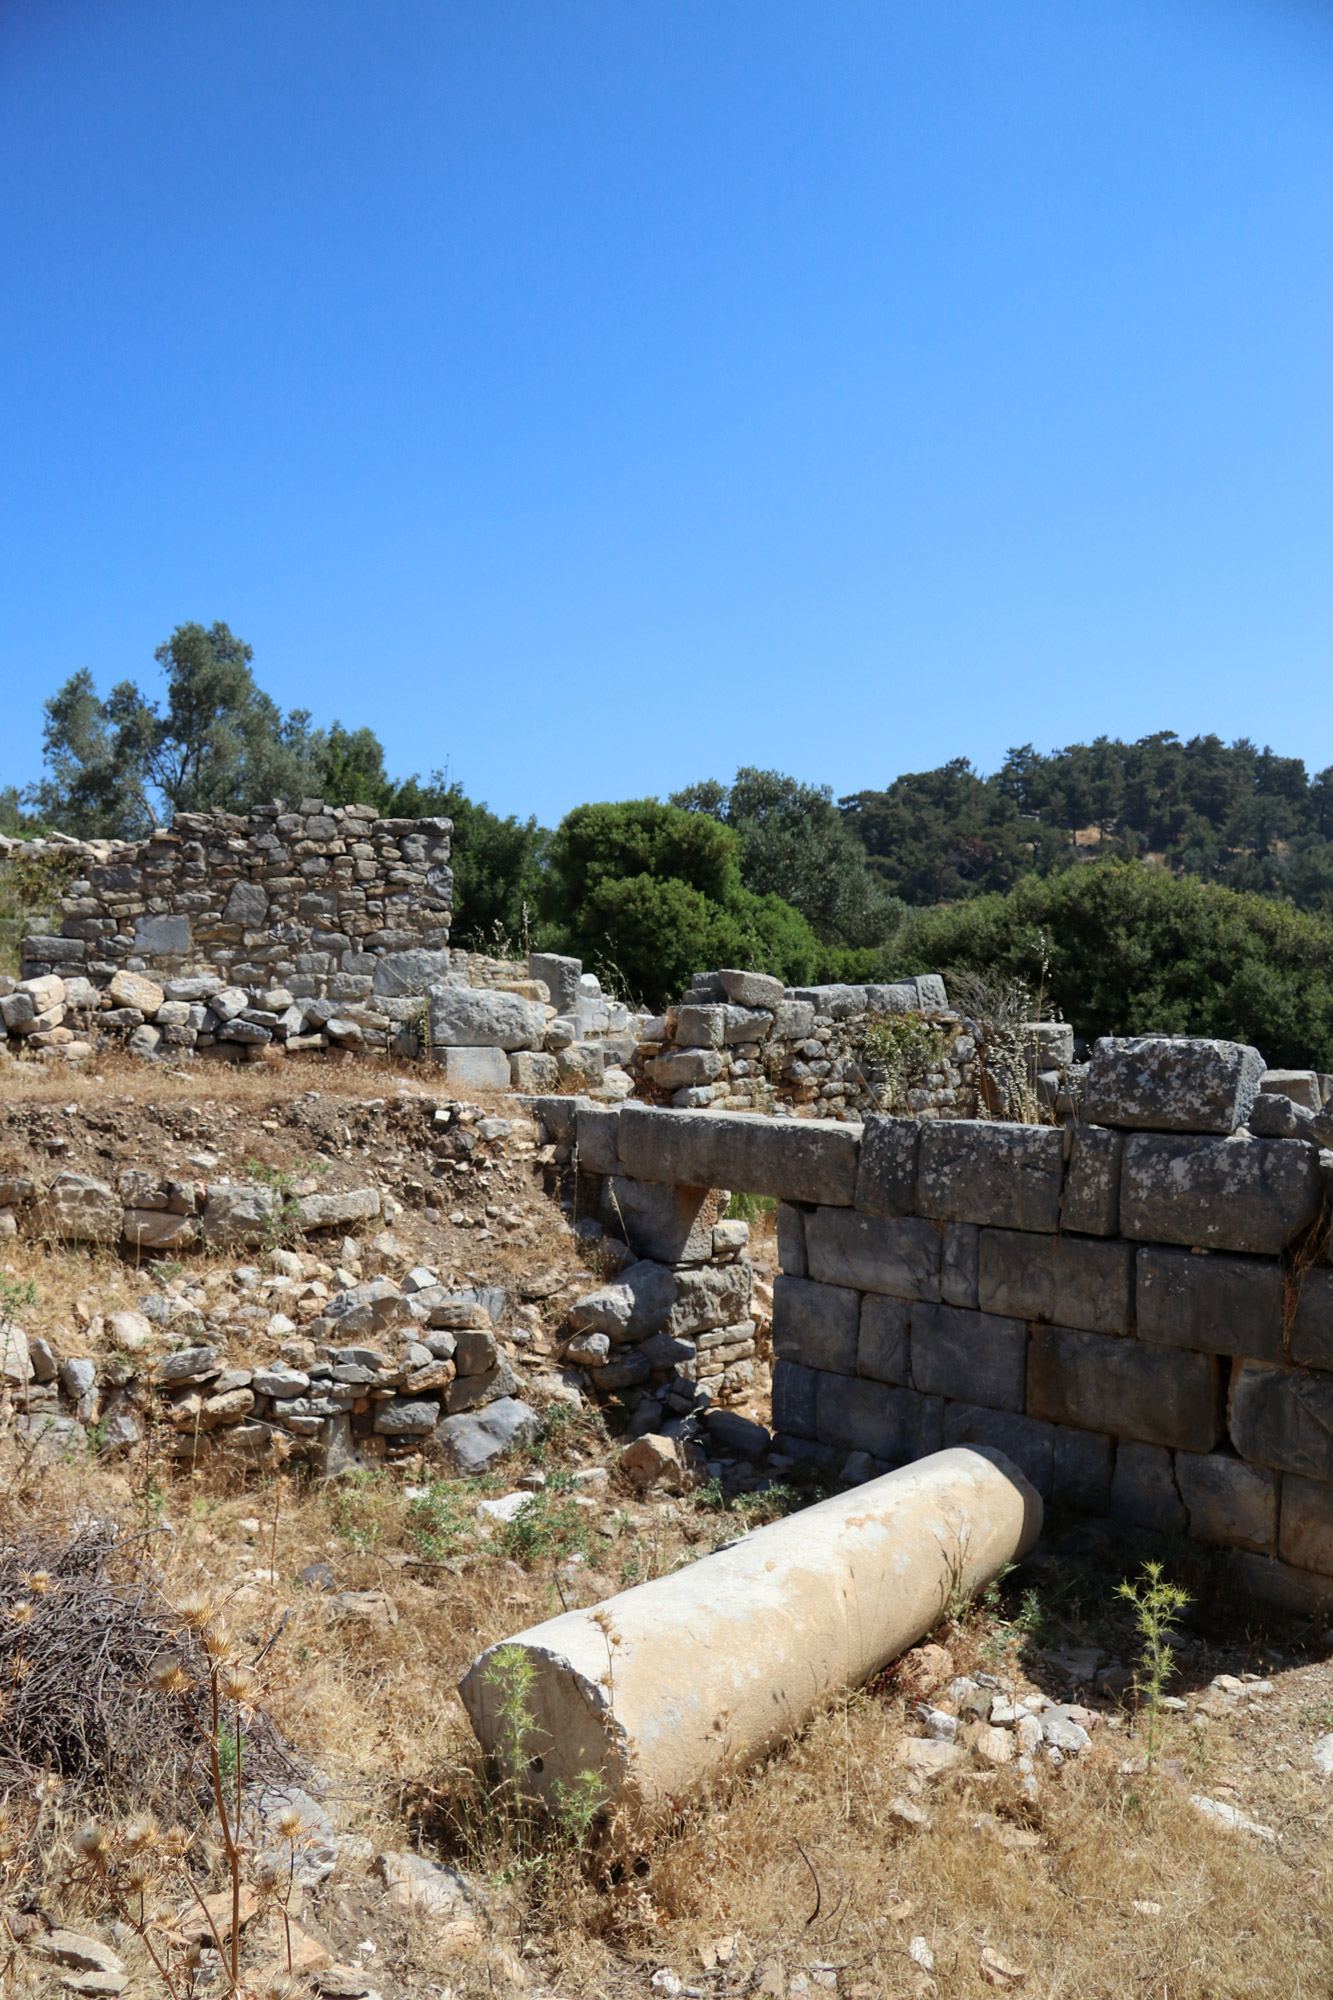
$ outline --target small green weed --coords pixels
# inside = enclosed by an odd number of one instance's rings
[[[475,1523],[466,1494],[439,1482],[432,1482],[428,1495],[410,1502],[407,1517],[408,1535],[425,1561],[444,1562],[471,1545],[475,1534]]]
[[[774,1212],[777,1206],[775,1198],[736,1190],[730,1196],[723,1219],[744,1221],[753,1228],[764,1215]]]
[[[36,1305],[38,1298],[36,1286],[32,1280],[22,1281],[0,1272],[0,1321],[17,1319],[20,1313]]]
[[[890,1109],[904,1107],[908,1091],[921,1085],[930,1071],[937,1068],[943,1060],[954,1030],[938,1027],[915,1011],[871,1017],[861,1037],[860,1053],[885,1106]]]
[[[498,1525],[494,1543],[504,1557],[531,1569],[561,1559],[587,1547],[588,1531],[584,1512],[560,1491],[549,1492],[544,1488],[509,1521]]]
[[[1188,1592],[1164,1580],[1162,1563],[1150,1559],[1142,1564],[1141,1580],[1137,1585],[1125,1580],[1119,1585],[1116,1593],[1134,1608],[1138,1629],[1144,1642],[1135,1675],[1135,1690],[1147,1714],[1147,1761],[1150,1768],[1155,1755],[1162,1700],[1168,1681],[1175,1670],[1175,1655],[1166,1638],[1172,1619],[1182,1613],[1190,1601]]]

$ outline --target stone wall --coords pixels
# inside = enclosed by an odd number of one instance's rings
[[[953,1443],[984,1442],[1005,1450],[1044,1495],[1227,1548],[1258,1596],[1304,1610],[1333,1601],[1333,1268],[1328,1259],[1328,1120],[1284,1093],[1261,1093],[1262,1057],[1232,1044],[1162,1040],[1097,1044],[1087,1084],[1099,1122],[1053,1126],[871,1116],[862,1124],[626,1106],[578,1113],[580,1161],[619,1183],[668,1186],[691,1202],[710,1187],[776,1196],[780,1261],[773,1306],[774,1425],[784,1457],[815,1459],[846,1479],[864,1478]]]

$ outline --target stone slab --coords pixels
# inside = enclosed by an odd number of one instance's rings
[[[780,1200],[850,1206],[854,1194],[861,1128],[858,1124],[781,1118],[746,1114],[667,1110],[627,1103],[621,1112],[620,1168],[640,1180],[667,1181],[768,1195]]]
[[[1265,1067],[1262,1056],[1253,1047],[1220,1040],[1153,1036],[1136,1038],[1102,1038],[1094,1043],[1082,1105],[1089,1123],[1150,1131],[1228,1135],[1244,1124],[1257,1096]]]
[[[1318,1212],[1322,1192],[1317,1149],[1312,1143],[1294,1139],[1221,1138],[1137,1133],[1127,1139],[1122,1166],[1120,1216],[1123,1234],[1129,1238],[1275,1256]]]
[[[1277,1554],[1288,1564],[1326,1576],[1333,1576],[1333,1483],[1289,1473],[1282,1481],[1280,1533]]]
[[[618,1173],[603,1181],[601,1219],[607,1229],[627,1242],[637,1257],[669,1264],[701,1264],[712,1258],[713,1230],[722,1206],[716,1190],[640,1182]]]
[[[1222,1397],[1217,1358],[1058,1326],[1035,1328],[1028,1352],[1027,1412],[1055,1422],[1135,1440],[1201,1452],[1210,1451],[1222,1435]]]
[[[1333,1271],[1327,1265],[1317,1265],[1306,1270],[1299,1280],[1293,1279],[1295,1305],[1290,1332],[1290,1358],[1295,1364],[1333,1371]]]
[[[427,988],[431,1045],[437,1051],[445,1047],[492,1048],[508,1052],[522,1048],[540,1049],[546,1033],[546,1010],[541,1004],[506,992],[436,983]],[[504,1064],[504,1079],[508,1082],[508,1064]]]
[[[891,1217],[911,1215],[914,1211],[917,1165],[922,1127],[917,1120],[872,1114],[865,1119],[855,1193],[855,1206],[863,1213]]]
[[[982,1445],[999,1449],[1022,1471],[1043,1498],[1049,1497],[1054,1487],[1053,1459],[1055,1426],[1020,1414],[958,1402],[948,1402],[944,1408],[943,1441],[945,1446]]]
[[[956,1398],[987,1408],[1021,1414],[1026,1401],[1028,1331],[1020,1320],[939,1305],[922,1304],[913,1308],[911,1326],[911,1369],[913,1386],[922,1392]]]
[[[860,1300],[855,1291],[779,1274],[774,1283],[773,1308],[773,1345],[775,1356],[829,1372],[851,1376],[856,1374],[859,1336]]]
[[[805,1226],[806,1260],[810,1276],[826,1284],[849,1286],[898,1298],[938,1300],[942,1246],[940,1232],[932,1223],[916,1217],[890,1218],[868,1216],[854,1209],[820,1206],[807,1215]]]
[[[1272,1554],[1277,1546],[1279,1475],[1269,1468],[1253,1465],[1226,1453],[1199,1455],[1178,1451],[1175,1462],[1176,1483],[1189,1518],[1189,1533],[1196,1539],[1215,1544],[1248,1548]]]
[[[941,1265],[940,1292],[942,1301],[947,1304],[972,1309],[979,1306],[979,1256],[980,1230],[977,1224],[945,1223],[943,1233],[943,1252]]]
[[[432,1052],[434,1062],[449,1085],[462,1090],[477,1089],[507,1090],[510,1083],[508,1055],[504,1049],[496,1047],[435,1046]]]
[[[1276,1362],[1282,1361],[1283,1270],[1276,1260],[1223,1253],[1202,1254],[1176,1247],[1142,1245],[1136,1259],[1136,1314],[1139,1339],[1160,1344]]]
[[[776,1213],[776,1226],[779,1268],[786,1273],[798,1276],[807,1275],[804,1232],[805,1211],[792,1204],[779,1202]]]
[[[1186,1511],[1176,1485],[1171,1451],[1160,1446],[1123,1440],[1118,1446],[1111,1486],[1111,1511],[1116,1517],[1136,1526],[1169,1533],[1185,1531],[1187,1523]]]
[[[1228,1418],[1231,1440],[1243,1458],[1281,1470],[1319,1479],[1333,1476],[1333,1376],[1313,1371],[1293,1371],[1246,1360],[1231,1372]]]
[[[576,958],[547,953],[533,952],[528,956],[528,974],[531,979],[544,982],[550,994],[551,1002],[560,1014],[572,1012],[580,995],[580,981],[582,973],[582,962]]]
[[[1047,1235],[1031,1232],[985,1229],[980,1232],[977,1291],[980,1310],[1059,1324],[1107,1334],[1126,1334],[1131,1325],[1135,1246],[1121,1239]]]
[[[385,953],[374,960],[372,987],[374,994],[386,997],[403,998],[422,995],[430,985],[443,980],[450,967],[450,954],[448,950],[414,949],[402,952]]]
[[[774,1364],[772,1395],[773,1427],[778,1431],[813,1440],[815,1436],[816,1396],[819,1377],[816,1369],[779,1357]]]
[[[861,1298],[857,1363],[857,1374],[897,1386],[906,1385],[910,1380],[909,1349],[911,1307],[908,1302],[867,1293]]]
[[[620,1107],[594,1105],[586,1099],[580,1099],[575,1122],[575,1132],[581,1171],[593,1175],[613,1176],[619,1173],[619,1129]]]
[[[189,956],[191,948],[190,922],[187,916],[162,915],[143,915],[134,920],[134,954],[148,958]]]
[[[1113,1236],[1119,1234],[1120,1173],[1124,1142],[1124,1133],[1084,1124],[1075,1131],[1066,1172],[1062,1208],[1062,1227],[1068,1231],[1097,1236]]]
[[[1052,1233],[1059,1228],[1064,1136],[1062,1128],[1006,1124],[980,1120],[934,1120],[922,1126],[917,1177],[917,1209],[919,1214],[943,1220],[987,1224]]]

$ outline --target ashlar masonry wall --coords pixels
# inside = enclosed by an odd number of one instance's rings
[[[580,1115],[579,1143],[596,1171],[687,1188],[741,1189],[777,1197],[780,1272],[774,1290],[774,1421],[779,1449],[862,1479],[949,1445],[978,1442],[1004,1449],[1043,1494],[1230,1549],[1256,1596],[1303,1611],[1333,1603],[1333,1266],[1328,1262],[1326,1169],[1316,1137],[1256,1137],[1245,1123],[1257,1101],[1263,1058],[1231,1044],[1161,1040],[1097,1044],[1087,1102],[1101,1122],[1066,1127],[872,1116],[861,1124],[625,1106]]]

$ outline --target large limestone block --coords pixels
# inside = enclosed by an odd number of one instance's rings
[[[541,1049],[546,1030],[545,1007],[510,993],[435,983],[427,989],[432,1047],[488,1047],[511,1051],[522,1048]]]
[[[502,1047],[435,1047],[432,1051],[433,1060],[449,1086],[460,1091],[481,1089],[506,1090],[510,1083],[509,1061],[507,1052]]]
[[[780,980],[766,974],[734,969],[721,969],[717,975],[728,1001],[738,1007],[748,1009],[763,1009],[772,1014],[784,1003],[785,990]]]
[[[672,1091],[711,1084],[721,1072],[722,1057],[716,1048],[709,1047],[679,1048],[648,1061],[645,1068],[651,1080],[660,1087]]]
[[[372,989],[375,995],[390,998],[405,998],[423,995],[429,986],[443,981],[449,970],[450,955],[448,950],[411,949],[403,952],[385,953],[375,959]]]
[[[1190,1250],[1146,1244],[1138,1250],[1136,1269],[1137,1326],[1139,1339],[1172,1346],[1240,1356],[1277,1363],[1282,1360],[1284,1273],[1277,1260],[1220,1253],[1198,1254]]]
[[[980,1233],[978,1264],[978,1304],[983,1312],[1013,1315],[1025,1320],[1040,1320],[1107,1334],[1122,1334],[1130,1330],[1135,1247],[1126,1240],[1047,1235],[1029,1232],[984,1229]]]
[[[772,1037],[777,1040],[801,1041],[811,1037],[815,1023],[815,1009],[807,1002],[789,999],[783,1001],[774,1012]]]
[[[134,929],[134,950],[136,955],[148,958],[179,958],[188,956],[191,949],[190,920],[184,915],[145,915],[136,918]]]
[[[773,1294],[773,1344],[775,1357],[841,1375],[852,1376],[857,1373],[860,1318],[860,1301],[855,1291],[781,1274],[775,1279]]]
[[[171,1213],[166,1210],[147,1210],[127,1208],[123,1216],[123,1240],[134,1248],[160,1250],[180,1250],[192,1247],[200,1234],[198,1221],[193,1217]]]
[[[1054,1449],[1057,1427],[1035,1419],[998,1409],[975,1406],[964,1402],[950,1402],[944,1407],[944,1446],[989,1446],[1005,1454],[1017,1466],[1044,1500],[1054,1488]]]
[[[381,1200],[378,1190],[370,1187],[341,1192],[300,1197],[296,1209],[297,1226],[304,1233],[336,1226],[350,1228],[358,1223],[376,1219],[381,1211]]]
[[[694,1048],[718,1049],[723,1045],[726,1009],[721,1005],[683,1005],[678,1009],[675,1041],[679,1049]]]
[[[900,1456],[898,1447],[900,1426],[894,1389],[877,1381],[821,1372],[818,1379],[816,1399],[816,1436],[819,1442],[842,1451],[862,1450],[883,1462],[892,1462]]]
[[[615,1176],[619,1171],[618,1146],[620,1107],[596,1106],[585,1098],[578,1098],[575,1119],[575,1133],[578,1149],[580,1171],[591,1175]],[[554,1137],[555,1127],[548,1118],[548,1130]],[[559,1101],[567,1105],[573,1101],[567,1098]]]
[[[1282,1482],[1280,1537],[1277,1552],[1282,1560],[1297,1567],[1327,1576],[1333,1576],[1333,1483],[1289,1473]]]
[[[1230,1134],[1243,1125],[1257,1096],[1265,1066],[1257,1049],[1227,1041],[1149,1036],[1140,1038],[1101,1038],[1094,1044],[1084,1096],[1083,1113],[1091,1124],[1166,1132]]]
[[[1171,1452],[1159,1445],[1125,1441],[1118,1446],[1111,1490],[1111,1511],[1116,1517],[1136,1526],[1168,1533],[1182,1532],[1187,1526],[1186,1512],[1175,1481]]]
[[[681,1338],[716,1327],[737,1324],[747,1316],[752,1289],[752,1266],[747,1256],[724,1265],[683,1266],[674,1273],[676,1292],[675,1301],[665,1324],[667,1332]]]
[[[1062,1128],[1004,1124],[980,1120],[936,1121],[927,1122],[922,1128],[917,1179],[917,1209],[920,1214],[945,1220],[979,1223],[1050,1233],[1059,1229],[1064,1137]]]
[[[1142,1133],[1126,1140],[1121,1177],[1120,1221],[1125,1237],[1215,1249],[1275,1255],[1317,1215],[1322,1194],[1317,1147],[1303,1140],[1158,1136]]]
[[[677,1277],[666,1265],[643,1259],[628,1267],[615,1283],[598,1288],[578,1299],[567,1315],[570,1328],[575,1333],[606,1333],[614,1343],[641,1340],[666,1325],[677,1298]]]
[[[951,1397],[998,1410],[1022,1413],[1026,1398],[1028,1330],[1020,1320],[940,1305],[918,1305],[912,1310],[911,1367],[913,1386],[923,1392]]]
[[[814,1441],[815,1436],[817,1391],[820,1376],[814,1368],[779,1357],[774,1362],[772,1400],[773,1427],[777,1431]]]
[[[1290,1359],[1297,1364],[1333,1371],[1333,1269],[1317,1264],[1291,1280],[1292,1297],[1288,1304],[1294,1303],[1294,1313],[1290,1330]]]
[[[1246,1360],[1233,1370],[1230,1387],[1228,1418],[1232,1442],[1244,1458],[1282,1470],[1320,1479],[1333,1478],[1333,1376],[1313,1371],[1291,1371]]]
[[[914,1213],[918,1156],[922,1129],[918,1120],[873,1114],[865,1119],[855,1191],[855,1207],[864,1213],[887,1217],[906,1216]]]
[[[255,930],[263,927],[267,918],[269,903],[268,893],[261,883],[238,879],[232,887],[224,911],[223,921],[229,925],[238,925],[246,929]]]
[[[1028,1353],[1027,1413],[1057,1422],[1135,1440],[1199,1452],[1210,1451],[1222,1434],[1221,1383],[1217,1358],[1061,1327],[1036,1327]]]
[[[646,1817],[670,1810],[691,1787],[785,1740],[836,1692],[865,1681],[933,1627],[955,1591],[972,1592],[1026,1552],[1040,1531],[1041,1501],[1027,1481],[997,1453],[957,1449],[867,1483],[755,1532],[702,1561],[607,1600],[595,1610],[569,1612],[503,1643],[521,1650],[533,1669],[521,1755],[529,1782],[554,1802],[587,1771],[598,1775],[605,1796]],[[474,1662],[459,1689],[477,1734],[487,1751],[496,1750],[507,1727],[506,1678],[493,1649]]]
[[[1189,1518],[1189,1532],[1197,1540],[1273,1553],[1277,1543],[1279,1478],[1272,1470],[1223,1453],[1197,1455],[1178,1451],[1175,1461],[1176,1482]]]
[[[630,1103],[621,1111],[620,1162],[622,1170],[641,1180],[674,1182],[770,1195],[782,1200],[814,1204],[850,1205],[854,1191],[861,1129],[859,1125],[743,1114],[664,1110]]]
[[[773,1028],[773,1015],[765,1010],[727,1004],[723,1011],[723,1043],[728,1046],[762,1042],[768,1038]]]
[[[209,1187],[203,1218],[204,1240],[211,1245],[261,1245],[272,1238],[281,1206],[280,1196],[273,1188],[251,1185],[224,1188],[215,1184]]]
[[[856,1369],[859,1375],[897,1386],[906,1386],[910,1377],[909,1348],[911,1308],[907,1302],[867,1293],[861,1300]]]
[[[74,1172],[65,1172],[58,1176],[39,1203],[39,1225],[42,1231],[66,1240],[108,1243],[115,1243],[121,1237],[123,1209],[119,1197],[106,1185],[92,1177]]]
[[[1316,1115],[1323,1109],[1323,1100],[1318,1073],[1312,1070],[1270,1069],[1264,1072],[1260,1084],[1261,1093],[1284,1095]]]
[[[567,1013],[574,1009],[580,994],[580,981],[582,973],[582,962],[575,958],[548,953],[532,952],[528,958],[529,977],[545,983],[558,1013]]]
[[[937,1300],[940,1295],[941,1236],[935,1225],[920,1218],[874,1218],[851,1208],[819,1207],[805,1217],[806,1264],[811,1277],[825,1284],[842,1285],[899,1298]]]
[[[625,1240],[638,1258],[655,1260],[664,1264],[703,1263],[712,1257],[714,1225],[719,1218],[722,1205],[715,1190],[640,1182],[620,1174],[603,1180],[600,1218],[608,1229]]]
[[[791,1204],[779,1202],[776,1213],[776,1227],[779,1269],[797,1277],[806,1275],[805,1241],[804,1237],[805,1211]]]
[[[1081,1124],[1073,1136],[1071,1155],[1066,1172],[1061,1215],[1063,1229],[1087,1235],[1113,1236],[1119,1233],[1120,1175],[1124,1141],[1123,1132]]]
[[[146,1016],[154,1015],[164,1003],[166,997],[164,989],[161,985],[139,973],[121,970],[111,980],[108,991],[114,1006],[133,1008]]]

